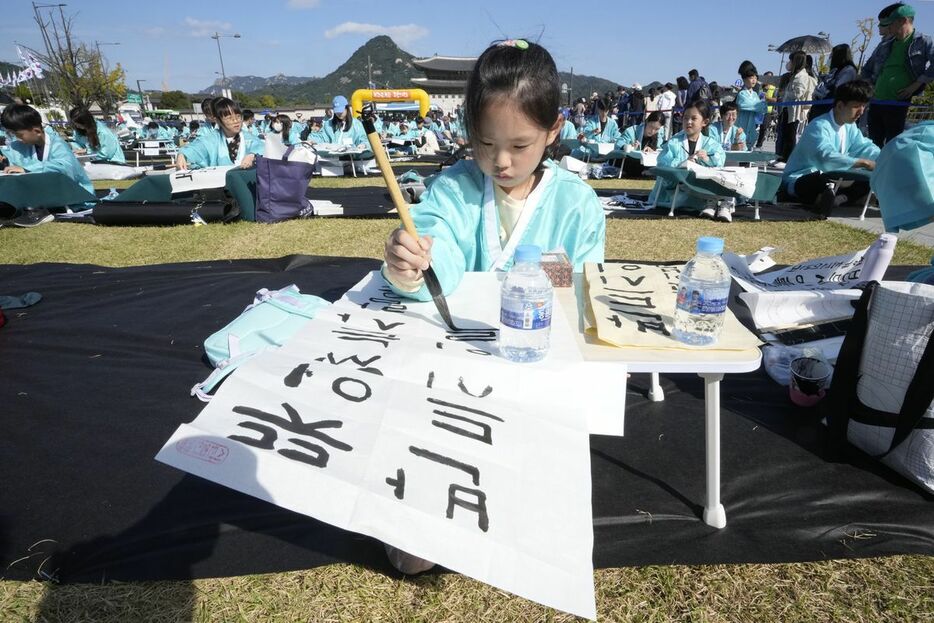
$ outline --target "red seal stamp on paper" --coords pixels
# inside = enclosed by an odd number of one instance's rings
[[[193,438],[180,440],[176,445],[177,451],[184,455],[211,463],[216,464],[223,462],[229,456],[229,449],[224,445],[209,440]]]

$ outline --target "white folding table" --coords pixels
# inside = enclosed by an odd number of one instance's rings
[[[658,381],[658,373],[696,374],[704,379],[705,395],[706,497],[703,516],[704,523],[716,528],[726,527],[726,513],[720,499],[720,384],[725,374],[750,372],[758,369],[761,363],[761,354],[758,348],[736,351],[697,350],[683,351],[616,347],[600,341],[595,335],[586,334],[583,329],[583,274],[574,274],[574,288],[559,288],[555,290],[557,300],[564,310],[585,361],[625,363],[629,372],[652,373],[652,391],[649,398],[656,401],[664,399]]]

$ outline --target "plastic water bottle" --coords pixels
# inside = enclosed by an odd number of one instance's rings
[[[521,245],[516,248],[513,266],[503,283],[501,291],[501,304],[499,346],[501,354],[509,360],[519,362],[531,362],[541,360],[549,350],[553,299],[553,287],[548,277],[541,267],[541,249],[533,245]]]
[[[681,274],[678,289],[677,303],[674,315],[674,337],[684,343],[694,345],[708,345],[716,342],[722,327],[729,297],[731,278],[730,271],[721,257],[723,249],[723,239],[714,237],[700,237],[697,242],[695,257],[687,263]]]

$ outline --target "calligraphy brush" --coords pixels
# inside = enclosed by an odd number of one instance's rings
[[[404,228],[411,236],[418,240],[419,235],[409,212],[408,205],[403,197],[379,136],[375,129],[373,118],[376,114],[372,104],[367,103],[361,112],[361,119],[375,157],[388,188],[389,192]],[[423,271],[424,280],[440,315],[447,326],[453,331],[459,330],[454,324],[438,278],[430,264],[427,269]]]

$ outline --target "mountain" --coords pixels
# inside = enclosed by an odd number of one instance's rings
[[[233,91],[247,93],[277,89],[282,86],[289,86],[302,84],[314,79],[313,77],[286,76],[280,73],[267,78],[256,76],[236,76],[228,78],[229,88]],[[213,84],[202,91],[202,93],[213,95],[219,95],[222,87],[222,79],[218,78]]]
[[[391,38],[383,34],[371,39],[355,51],[349,59],[334,71],[326,76],[298,85],[283,88],[270,92],[278,100],[282,101],[308,103],[328,103],[336,95],[350,96],[354,90],[368,87],[369,76],[377,87],[408,88],[412,87],[411,78],[423,76],[423,72],[415,67],[411,62],[414,56],[399,48]]]
[[[334,96],[340,94],[349,98],[354,90],[367,87],[370,77],[377,88],[415,88],[410,79],[425,76],[412,62],[414,56],[398,47],[390,37],[381,35],[371,39],[355,51],[349,59],[334,71],[321,78],[306,78],[278,75],[268,78],[252,76],[237,76],[228,78],[231,90],[248,94],[251,99],[271,94],[279,104],[290,105],[329,104]],[[570,86],[572,98],[587,97],[595,90],[602,95],[607,91],[616,92],[617,83],[597,77],[560,72],[559,76],[562,83],[566,83]],[[206,92],[213,94],[220,93],[219,79]],[[562,99],[562,104],[567,104],[566,95]]]
[[[594,91],[602,96],[609,92],[615,94],[619,83],[597,77],[585,75],[572,74],[565,72],[559,72],[559,82],[569,86],[570,94],[562,94],[561,105],[568,105],[568,96],[572,101],[582,97],[586,98],[589,101],[591,95]]]

